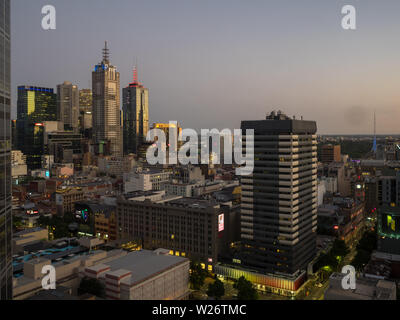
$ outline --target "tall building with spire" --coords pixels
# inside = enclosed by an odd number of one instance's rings
[[[0,300],[12,300],[12,279],[13,275],[12,264],[12,214],[11,205],[12,201],[11,188],[11,125],[10,116],[11,112],[10,103],[11,96],[10,81],[10,69],[11,65],[10,60],[10,0],[0,0],[0,56],[2,63],[0,70]]]
[[[376,131],[376,113],[374,110],[374,136],[373,141],[372,152],[376,155],[377,150],[377,146]]]
[[[105,47],[103,50],[103,59],[100,63],[96,65],[92,75],[93,109],[93,137],[98,149],[98,154],[106,154],[114,156],[121,156],[123,152],[121,123],[120,118],[120,75],[115,66],[110,64],[109,55],[109,50],[107,46],[107,42],[105,42]]]
[[[138,76],[137,67],[135,67],[133,73],[133,82],[123,89],[123,131],[124,135],[123,139],[124,145],[124,154],[137,154],[140,146],[145,140],[149,129],[149,90],[142,85],[138,80]]]

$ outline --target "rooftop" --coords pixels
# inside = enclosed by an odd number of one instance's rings
[[[103,266],[109,266],[112,274],[126,274],[127,271],[131,273],[130,284],[132,285],[143,281],[155,274],[165,271],[189,260],[185,258],[173,256],[168,254],[164,254],[168,251],[162,251],[158,250],[154,251],[143,250],[139,251],[131,252],[126,255],[103,264]]]
[[[219,206],[219,204],[213,200],[205,200],[193,198],[181,198],[179,199],[173,200],[168,202],[169,205],[185,207],[196,209],[200,209],[215,208]]]

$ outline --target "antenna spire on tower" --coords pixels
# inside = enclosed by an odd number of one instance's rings
[[[372,150],[375,154],[377,151],[377,145],[376,130],[376,112],[374,109],[374,134],[373,145]]]
[[[135,64],[133,70],[133,82],[129,84],[131,85],[129,86],[138,86],[140,85],[138,77],[138,68],[137,57],[135,60]]]
[[[137,67],[135,64],[133,71],[133,82],[134,84],[138,84],[138,74]]]
[[[107,45],[107,41],[105,41],[105,46],[103,50],[103,61],[109,61],[109,50]]]

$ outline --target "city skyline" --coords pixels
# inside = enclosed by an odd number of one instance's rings
[[[253,300],[400,300],[400,132],[398,128],[400,70],[400,45],[396,43],[400,2],[352,1],[228,0],[191,0],[45,1],[0,0],[0,300],[154,301],[153,305],[137,303],[152,314],[178,317],[253,315]],[[181,301],[178,307],[165,305],[163,301]]]
[[[239,128],[241,120],[264,118],[271,110],[280,109],[287,113],[318,121],[318,134],[370,134],[373,130],[373,111],[377,109],[377,134],[398,134],[396,118],[399,114],[397,86],[400,81],[396,71],[400,66],[397,58],[400,48],[394,41],[397,19],[394,13],[400,9],[400,4],[392,0],[383,4],[372,1],[354,4],[357,10],[357,31],[346,31],[341,28],[341,8],[345,3],[341,1],[323,4],[310,0],[297,4],[287,1],[256,1],[249,5],[236,1],[214,3],[210,2],[195,3],[178,1],[140,3],[120,0],[115,11],[112,4],[99,0],[94,8],[89,1],[70,2],[55,0],[52,4],[57,8],[57,30],[43,31],[40,24],[42,16],[40,10],[45,1],[28,2],[17,0],[12,3],[14,15],[12,22],[13,43],[12,114],[15,118],[17,86],[26,83],[43,87],[54,87],[65,80],[76,83],[80,89],[91,88],[90,76],[92,67],[99,59],[99,49],[106,39],[111,50],[111,59],[121,73],[121,83],[123,87],[130,83],[132,66],[138,58],[138,69],[142,80],[150,90],[150,122],[178,121],[187,128]],[[112,25],[102,23],[111,13],[115,18]],[[26,60],[24,46],[31,48],[30,58]],[[375,17],[376,12],[380,12],[385,19]]]

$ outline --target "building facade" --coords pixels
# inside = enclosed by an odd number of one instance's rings
[[[0,56],[2,64],[0,66],[0,300],[7,300],[12,299],[12,279],[13,275],[12,262],[12,216],[11,205],[12,201],[11,190],[11,122],[10,115],[11,111],[10,66],[10,0],[0,0]]]
[[[190,258],[201,262],[205,268],[211,271],[218,258],[218,250],[219,240],[224,234],[224,223],[225,211],[219,204],[208,201],[189,198],[183,198],[164,202],[162,201],[154,202],[147,200],[142,201],[126,200],[119,200],[117,203],[117,219],[118,229],[120,233],[118,238],[125,239],[142,239],[143,248],[148,249],[153,249],[161,247],[170,250],[172,255]]]
[[[27,86],[20,86],[18,89],[17,114],[17,146],[27,157],[27,161],[28,169],[33,170],[41,168],[41,158],[43,154],[43,136],[45,127],[43,122],[52,121],[57,121],[57,96],[52,88],[47,88]]]
[[[185,258],[170,256],[168,250],[160,249],[153,251],[144,250],[128,253],[112,260],[88,267],[84,268],[84,275],[89,278],[93,279],[97,279],[105,285],[105,292],[107,300],[183,300],[188,298],[189,294],[189,269],[190,261]]]
[[[129,86],[123,89],[123,132],[124,154],[131,154],[129,153],[137,154],[139,146],[145,141],[149,128],[149,90],[138,82],[137,71],[135,68],[133,82],[129,84]]]
[[[248,267],[263,272],[293,274],[305,269],[316,253],[317,207],[317,132],[316,122],[291,119],[280,112],[272,112],[265,120],[257,121],[242,121],[242,129],[245,135],[247,129],[254,129],[254,170],[251,176],[242,176],[242,227],[241,232],[244,248],[240,260]]]
[[[79,90],[79,108],[80,112],[92,112],[93,99],[92,90],[90,89],[83,89]]]
[[[134,167],[136,163],[135,159],[133,155],[124,156],[118,157],[110,156],[100,157],[97,159],[99,172],[105,173],[109,175],[123,176],[125,172],[130,172]]]
[[[77,188],[72,188],[68,189],[61,189],[56,192],[55,196],[55,200],[57,208],[57,214],[61,216],[63,216],[67,213],[71,213],[75,212],[75,203],[83,200],[84,198],[84,193],[81,189]]]
[[[92,110],[93,100],[92,90],[90,89],[81,89],[83,90],[79,90],[79,124],[80,130],[82,133],[86,131],[91,129],[93,124]],[[87,132],[86,133],[87,137],[91,137],[91,133]]]
[[[124,192],[126,193],[138,191],[151,191],[149,190],[157,191],[162,190],[167,183],[169,183],[172,176],[172,171],[167,171],[155,169],[148,169],[141,171],[132,171],[124,174]]]
[[[326,163],[337,162],[341,162],[341,146],[339,145],[335,145],[330,144],[326,145],[323,145],[321,149],[321,162]]]
[[[103,53],[103,60],[95,66],[95,70],[92,72],[93,112],[93,134],[94,140],[98,148],[97,153],[102,154],[106,153],[113,156],[122,156],[123,151],[122,140],[122,136],[120,116],[120,75],[115,66],[111,65],[109,59],[109,51],[106,44]],[[107,151],[104,151],[104,145],[107,145]]]
[[[79,107],[79,91],[78,87],[70,82],[65,82],[57,86],[57,112],[58,120],[64,123],[65,130],[78,131]]]

